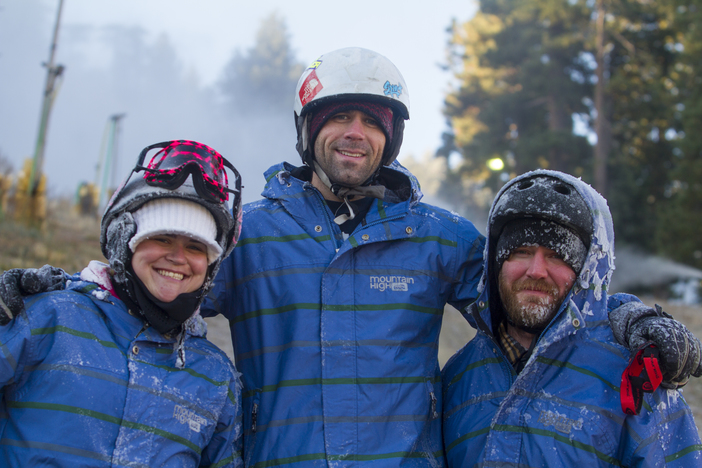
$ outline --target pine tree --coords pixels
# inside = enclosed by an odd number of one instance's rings
[[[613,214],[618,244],[628,243],[702,267],[702,247],[696,239],[702,223],[702,139],[698,130],[702,121],[701,61],[702,51],[702,0],[627,1],[623,0],[481,0],[479,12],[469,22],[453,25],[449,48],[449,68],[454,71],[458,85],[445,99],[445,114],[451,126],[437,155],[446,156],[457,150],[464,158],[460,167],[448,176],[444,192],[466,197],[482,194],[487,187],[493,192],[508,178],[531,169],[548,168],[568,172],[598,186],[606,195]],[[570,120],[577,115],[591,137],[597,129],[602,147],[596,162],[593,148],[582,135],[575,135]],[[502,171],[489,171],[485,162],[496,157],[507,163]],[[595,180],[595,173],[607,175],[603,180]]]
[[[674,106],[675,114],[682,124],[673,141],[677,144],[673,150],[672,167],[668,184],[664,188],[664,202],[659,212],[659,222],[656,232],[657,247],[664,253],[679,261],[702,268],[702,243],[699,239],[702,228],[702,135],[699,130],[702,126],[702,25],[702,0],[674,2],[676,34],[668,43],[670,48],[681,51],[680,56],[673,68],[670,86],[676,90],[680,101]]]
[[[290,46],[287,27],[283,19],[274,13],[263,21],[256,35],[256,43],[244,54],[237,50],[225,69],[223,78],[220,82],[220,89],[232,113],[247,114],[259,114],[282,113],[292,115],[291,104],[296,85],[303,68],[296,60]]]
[[[588,11],[584,2],[566,2],[554,0],[484,0],[474,18],[462,25],[453,24],[450,53],[459,87],[446,98],[445,115],[450,119],[453,134],[447,134],[447,144],[440,153],[446,154],[453,144],[463,154],[463,163],[459,170],[462,180],[470,179],[494,191],[511,176],[537,168],[549,168],[581,175],[590,171],[591,149],[584,136],[573,134],[572,115],[590,113],[582,98],[591,95],[591,69],[588,57],[582,54],[589,21]],[[500,158],[506,165],[503,171],[491,171],[487,166],[487,161]]]

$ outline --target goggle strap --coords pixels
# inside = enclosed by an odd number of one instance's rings
[[[235,194],[240,192],[242,187],[241,184],[241,177],[239,173],[235,167],[226,158],[222,156],[222,160],[224,165],[231,170],[235,177],[236,178],[235,183],[235,190],[229,189],[228,184],[224,189],[228,191]]]
[[[142,150],[139,156],[137,163],[137,167],[143,167],[144,160],[148,152],[155,148],[163,149],[171,145],[174,141],[165,141],[148,146]]]

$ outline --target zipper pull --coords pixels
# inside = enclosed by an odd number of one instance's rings
[[[257,421],[258,407],[258,403],[254,403],[252,409],[252,417],[251,430],[254,434],[256,431]]]
[[[431,405],[431,414],[432,420],[438,418],[438,414],[436,410],[437,404],[437,399],[433,391],[431,393],[430,391]]]
[[[145,322],[143,326],[139,332],[138,332],[134,338],[135,339],[136,339],[151,325],[147,322]]]

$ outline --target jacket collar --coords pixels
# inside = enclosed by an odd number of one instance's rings
[[[395,160],[390,166],[381,168],[381,177],[385,178],[389,193],[384,200],[377,200],[372,204],[369,212],[366,216],[366,221],[368,222],[405,213],[418,204],[423,195],[416,177]],[[265,173],[266,184],[262,193],[262,197],[273,200],[278,200],[293,214],[303,215],[308,209],[300,202],[312,193],[304,189],[316,190],[309,181],[298,178],[293,175],[305,174],[304,168],[299,168],[284,161],[268,169]]]

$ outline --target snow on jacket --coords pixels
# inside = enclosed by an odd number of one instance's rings
[[[241,467],[241,420],[239,375],[225,354],[204,338],[206,326],[198,315],[188,321],[184,345],[186,359],[184,368],[176,368],[176,338],[162,335],[150,327],[142,331],[145,322],[129,313],[123,302],[109,294],[110,284],[102,282],[102,287],[74,276],[65,290],[30,296],[26,301],[26,311],[0,330],[0,381],[2,388],[0,431],[0,466],[17,467],[51,466],[56,467]],[[93,262],[81,274],[82,278],[107,278],[104,264]]]
[[[237,366],[244,376],[244,460],[248,467],[393,466],[444,466],[440,429],[441,399],[440,370],[437,357],[439,335],[445,302],[464,307],[476,298],[484,239],[470,222],[453,213],[418,202],[421,194],[413,176],[397,163],[389,170],[412,195],[399,203],[375,200],[361,225],[345,241],[319,190],[289,174],[294,167],[286,163],[270,168],[263,200],[245,206],[241,240],[218,274],[211,302],[203,305],[204,314],[223,313],[230,321]]]
[[[486,274],[481,281],[481,297],[465,311],[479,328],[476,337],[448,361],[443,372],[444,400],[444,437],[449,467],[512,466],[685,466],[701,466],[700,440],[690,409],[678,391],[660,389],[652,394],[646,394],[644,406],[639,416],[626,416],[621,409],[619,391],[621,377],[631,354],[616,342],[609,326],[607,286],[614,268],[613,228],[606,202],[592,188],[575,178],[548,171],[536,171],[558,177],[576,187],[590,208],[595,224],[595,233],[585,264],[574,286],[555,317],[539,338],[535,350],[521,373],[516,374],[494,338],[488,300],[490,287]],[[522,176],[507,185],[518,183]]]

